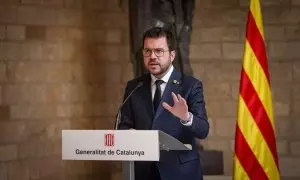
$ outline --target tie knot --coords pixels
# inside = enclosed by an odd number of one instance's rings
[[[155,82],[156,86],[159,86],[165,81],[161,80],[156,80]]]

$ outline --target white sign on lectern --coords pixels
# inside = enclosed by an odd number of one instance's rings
[[[160,150],[170,151],[171,150],[190,150],[192,149],[191,145],[185,145],[173,137],[159,130],[62,130],[62,160],[91,160],[114,161],[123,161],[124,180],[134,180],[134,161],[159,161],[160,154]]]
[[[141,131],[131,130],[118,130],[120,131],[112,130],[62,130],[62,160],[99,160],[136,161],[159,161],[159,135],[158,131],[145,130]]]

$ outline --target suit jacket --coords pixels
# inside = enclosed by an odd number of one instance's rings
[[[157,164],[162,180],[202,180],[202,170],[200,164],[200,158],[195,141],[195,137],[202,139],[206,138],[209,131],[209,127],[203,94],[202,82],[190,76],[183,76],[174,69],[168,82],[162,97],[161,102],[166,102],[173,107],[173,101],[171,93],[179,94],[186,99],[189,110],[193,115],[193,121],[191,126],[184,126],[177,117],[174,116],[160,104],[155,115],[154,113],[151,95],[151,79],[150,74],[146,74],[132,80],[128,81],[125,91],[124,100],[141,81],[143,83],[141,87],[135,91],[121,109],[122,113],[119,129],[129,129],[131,128],[139,130],[160,130],[176,138],[184,144],[191,144],[193,149],[190,151],[160,151],[160,159]],[[150,162],[135,162],[135,174],[136,180],[146,180],[150,172]]]

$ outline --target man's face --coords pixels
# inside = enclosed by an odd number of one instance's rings
[[[162,76],[166,74],[166,72],[170,67],[175,57],[175,51],[169,51],[169,50],[166,37],[162,37],[158,38],[145,38],[144,43],[143,55],[144,59],[144,64],[147,70],[151,73],[158,78],[164,77]]]

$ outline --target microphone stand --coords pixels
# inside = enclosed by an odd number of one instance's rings
[[[118,107],[118,111],[116,119],[115,128],[113,129],[118,130],[118,127],[120,123],[121,119],[121,109],[127,101],[136,90],[144,84],[141,82],[138,83],[138,84],[131,92],[123,102],[119,108]]]

